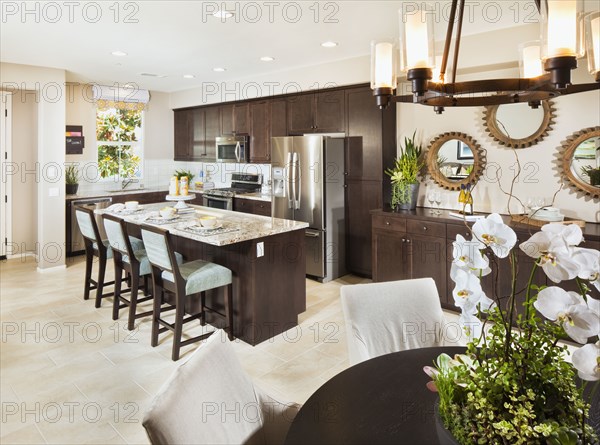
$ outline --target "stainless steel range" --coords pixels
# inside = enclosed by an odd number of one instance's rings
[[[233,196],[257,192],[261,190],[262,184],[262,175],[258,174],[244,174],[234,173],[232,176],[232,180],[231,187],[211,189],[203,191],[203,205],[209,207],[231,210],[233,209]]]

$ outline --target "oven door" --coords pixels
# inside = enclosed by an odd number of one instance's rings
[[[233,199],[231,198],[211,196],[203,195],[203,206],[208,207],[221,209],[228,210],[233,210],[232,207]]]

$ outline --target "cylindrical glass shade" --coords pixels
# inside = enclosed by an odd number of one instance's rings
[[[583,57],[585,50],[583,43],[583,0],[547,0],[541,2],[541,36],[543,45],[542,56],[543,60],[558,57]]]
[[[520,61],[519,59],[520,69],[520,74],[521,78],[533,78],[541,76],[544,72],[541,56],[541,41],[529,41],[519,45]]]
[[[434,35],[433,28],[433,12],[416,8],[417,2],[407,2],[407,6],[399,10],[401,53],[401,71],[407,71],[412,69],[425,68],[433,69],[435,65]]]
[[[387,88],[396,89],[397,83],[397,63],[398,53],[397,46],[391,40],[371,41],[371,89],[382,88]]]
[[[594,12],[587,15],[585,20],[586,42],[586,46],[589,71],[593,76],[597,76],[600,71],[600,12]]]

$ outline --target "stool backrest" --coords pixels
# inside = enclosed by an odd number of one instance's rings
[[[158,228],[146,225],[142,225],[141,230],[142,237],[145,247],[149,262],[154,266],[170,272],[176,272],[175,275],[179,275],[175,254],[170,241],[170,235],[168,231]]]
[[[103,222],[110,246],[112,247],[113,251],[117,251],[124,255],[128,255],[130,259],[135,259],[135,255],[128,235],[125,221],[122,219],[113,215],[107,214],[103,214]]]
[[[102,242],[98,227],[95,219],[94,210],[80,206],[75,206],[76,216],[80,230],[84,238],[85,238],[91,242],[96,242],[98,245]]]

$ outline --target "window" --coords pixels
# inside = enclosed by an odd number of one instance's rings
[[[98,108],[96,119],[96,129],[98,153],[98,170],[102,178],[124,179],[129,178],[142,178],[142,172],[141,168],[143,152],[142,128],[143,120],[143,110],[112,108]]]

